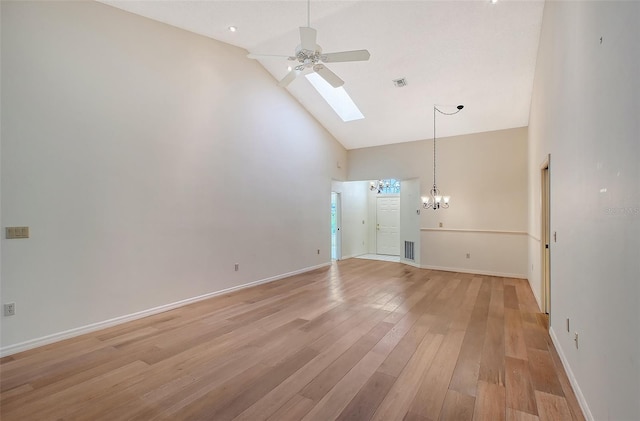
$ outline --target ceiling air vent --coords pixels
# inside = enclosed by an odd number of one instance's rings
[[[393,80],[394,85],[399,88],[407,86],[407,82],[405,78],[399,78],[401,79],[397,79]]]

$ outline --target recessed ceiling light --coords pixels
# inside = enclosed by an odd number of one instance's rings
[[[231,32],[236,32],[238,28],[235,26],[229,26],[228,29]]]
[[[287,69],[289,72],[292,71],[292,67],[290,66],[288,66]]]
[[[496,4],[498,1],[499,0],[490,0],[491,4]]]

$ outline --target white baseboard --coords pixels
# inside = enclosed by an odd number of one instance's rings
[[[337,260],[344,260],[357,257],[358,256],[362,255],[361,252],[360,254],[344,255],[339,259]]]
[[[420,265],[413,261],[404,259],[405,258],[401,258],[400,261],[400,263],[408,265],[414,267],[418,268],[422,268]]]
[[[487,271],[476,269],[452,268],[446,267],[442,267],[426,265],[422,265],[421,268],[426,269],[437,270],[441,271],[454,272],[474,274],[490,276],[504,277],[513,278],[523,279],[527,279],[526,275],[522,274],[507,273]]]
[[[572,371],[570,366],[560,345],[557,337],[553,329],[554,328],[550,328],[549,333],[553,343],[557,351],[570,382],[586,420],[589,421],[594,421],[594,418],[591,412],[584,396]]]
[[[271,282],[331,265],[331,263],[327,262],[322,264],[290,272],[232,287],[198,296],[182,300],[145,310],[80,327],[52,334],[34,339],[0,348],[0,357],[2,357],[71,338],[131,321],[146,317],[167,311],[190,304],[234,291]]]

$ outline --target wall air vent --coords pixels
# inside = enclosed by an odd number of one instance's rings
[[[407,260],[415,261],[414,250],[414,242],[412,241],[405,241],[404,244],[404,258]]]
[[[407,82],[405,78],[399,78],[401,79],[397,79],[393,80],[394,86],[399,88],[407,86]]]

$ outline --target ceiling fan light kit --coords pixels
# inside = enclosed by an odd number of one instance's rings
[[[449,113],[439,110],[435,104],[433,110],[433,126],[434,130],[433,143],[433,186],[428,196],[422,196],[422,200],[423,208],[426,209],[432,208],[434,210],[449,208],[450,196],[442,195],[437,186],[436,179],[436,111],[444,115],[454,115],[460,112],[464,108],[463,104],[456,107],[456,111]]]
[[[310,70],[318,74],[329,83],[332,87],[337,88],[344,85],[344,81],[332,71],[326,67],[323,63],[347,62],[352,61],[367,61],[370,57],[370,53],[366,50],[359,50],[328,53],[322,54],[322,48],[316,43],[317,33],[316,29],[310,27],[310,3],[308,0],[307,21],[307,27],[299,27],[300,39],[300,44],[295,48],[295,56],[253,54],[249,54],[248,57],[253,59],[272,58],[277,57],[298,62],[278,84],[280,87],[285,87],[298,77],[302,72]]]

